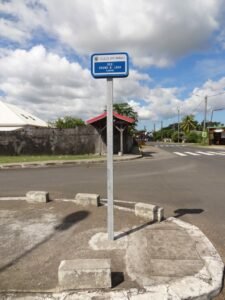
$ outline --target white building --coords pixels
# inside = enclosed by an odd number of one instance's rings
[[[10,104],[2,103],[4,102],[0,101],[0,131],[11,131],[20,129],[26,127],[48,127],[48,124],[44,121],[14,105]]]

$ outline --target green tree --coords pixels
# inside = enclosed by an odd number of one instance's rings
[[[127,103],[114,103],[113,106],[114,113],[115,112],[122,115],[127,116],[135,120],[135,122],[131,125],[129,127],[131,132],[133,133],[135,130],[136,125],[137,127],[138,120],[138,116],[137,112],[135,112],[132,106],[131,106]]]
[[[196,128],[196,121],[194,120],[194,116],[192,115],[188,115],[183,118],[180,126],[182,130],[183,130],[185,134],[187,134],[192,130]]]
[[[137,112],[135,112],[132,106],[131,106],[127,103],[114,103],[113,106],[113,110],[119,114],[126,116],[127,116],[134,119],[137,124],[138,121],[138,116]]]
[[[178,140],[178,133],[179,132],[175,131],[174,132],[172,135],[172,140],[173,142],[182,142],[183,137],[183,133],[181,131],[179,134],[179,141]]]
[[[62,118],[58,118],[54,123],[54,126],[57,128],[61,129],[66,128],[74,128],[78,126],[84,126],[85,124],[85,123],[82,119],[76,118],[70,116],[66,116]]]
[[[202,139],[202,138],[201,134],[193,131],[189,133],[186,138],[186,142],[191,143],[201,143]]]

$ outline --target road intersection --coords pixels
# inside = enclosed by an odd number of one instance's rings
[[[156,144],[143,147],[144,155],[143,159],[132,161],[114,163],[114,181],[115,199],[134,201],[138,201],[155,204],[164,207],[165,211],[166,217],[174,216],[199,227],[203,232],[212,241],[225,263],[225,207],[224,194],[225,160],[222,154],[224,150],[200,148],[189,146],[174,146],[168,145],[160,146]],[[45,190],[49,191],[52,197],[68,197],[73,198],[76,193],[81,192],[96,193],[100,194],[102,198],[106,198],[106,166],[104,162],[100,164],[94,164],[67,166],[45,167],[26,169],[22,169],[0,170],[0,185],[1,187],[0,196],[22,196],[29,190]],[[188,152],[200,154],[196,155],[179,156],[173,152]],[[207,155],[196,152],[211,153],[217,153],[213,155]],[[225,293],[217,299],[221,300],[225,298]]]

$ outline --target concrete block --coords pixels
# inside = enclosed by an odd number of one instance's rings
[[[45,191],[30,191],[26,193],[26,201],[30,203],[45,203],[49,201],[49,193]]]
[[[80,193],[78,193],[75,197],[75,202],[80,205],[85,206],[91,205],[95,206],[99,206],[100,200],[100,196],[97,194]]]
[[[164,208],[160,207],[158,207],[157,212],[157,221],[160,222],[164,219]]]
[[[138,216],[142,217],[148,220],[149,221],[156,221],[157,217],[157,206],[149,204],[143,203],[139,203],[135,204],[135,215]]]
[[[111,288],[112,283],[111,282],[111,259],[76,259],[74,260],[67,260],[61,261],[58,271],[58,277],[59,285],[64,289],[84,289],[107,288]]]

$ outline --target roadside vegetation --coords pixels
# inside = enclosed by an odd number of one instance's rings
[[[66,116],[64,117],[58,118],[58,119],[52,122],[49,122],[49,126],[52,127],[58,128],[59,129],[70,128],[74,128],[78,126],[85,126],[85,122],[82,119],[73,117],[71,116]]]
[[[79,160],[94,159],[92,158],[98,159],[102,158],[102,156],[96,155],[90,155],[86,154],[84,155],[30,155],[10,156],[0,156],[0,162],[1,164],[8,163],[17,163],[36,162],[56,161],[60,161]]]
[[[102,159],[102,156],[95,154],[71,155],[63,155],[65,154],[57,155],[24,155],[0,155],[0,164],[11,163],[41,162],[52,161],[86,160],[87,159]],[[83,126],[87,126],[84,120],[71,116],[63,116],[65,117],[60,117],[54,121],[48,122],[49,127],[60,129],[66,129],[79,127]],[[128,103],[117,103],[113,105],[113,110],[119,114],[133,118],[134,122],[131,124],[127,125],[128,131],[132,136],[135,131],[135,128],[137,124],[138,120],[138,115]]]
[[[199,122],[195,119],[193,115],[187,115],[182,118],[182,119],[179,125],[179,141],[178,140],[178,123],[174,123],[157,131],[153,132],[153,137],[151,138],[155,141],[162,141],[165,139],[171,140],[172,142],[180,142],[184,141],[190,143],[194,143],[204,145],[208,144],[207,143],[208,139],[202,137],[203,127],[203,122]],[[225,125],[218,122],[207,122],[206,124],[206,128],[211,127],[223,126]]]

